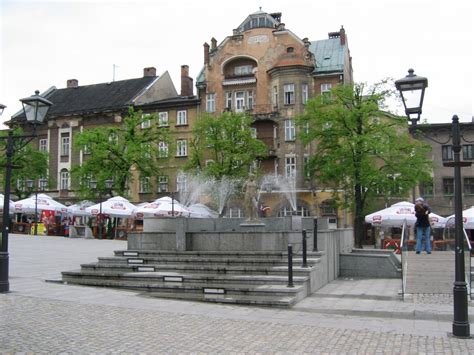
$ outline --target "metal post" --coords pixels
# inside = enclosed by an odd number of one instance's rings
[[[34,224],[34,235],[37,236],[37,227],[38,221],[37,217],[38,209],[38,205],[37,201],[38,197],[38,187],[36,187],[35,194],[35,207]]]
[[[288,244],[288,283],[287,287],[294,287],[293,278],[293,254],[292,245],[290,244]]]
[[[99,234],[98,239],[102,239],[103,228],[103,224],[102,207],[102,196],[99,190],[100,209],[99,212]]]
[[[303,262],[302,266],[303,268],[307,268],[308,267],[307,262],[307,239],[306,241],[307,234],[306,230],[302,230],[302,246],[303,258]]]
[[[318,251],[318,237],[317,239],[318,231],[318,222],[317,218],[314,218],[314,222],[313,237],[313,251]]]
[[[453,123],[452,126],[453,144],[452,148],[454,155],[454,185],[455,207],[455,279],[453,291],[454,318],[452,328],[454,336],[465,337],[470,337],[470,328],[468,314],[467,287],[465,279],[464,250],[462,211],[461,167],[463,165],[460,161],[460,154],[461,148],[459,119],[455,114],[452,119]]]
[[[0,293],[9,292],[9,262],[8,243],[10,219],[10,196],[12,167],[13,145],[13,130],[8,131],[6,154],[6,161],[5,184],[4,194],[3,217],[2,234],[0,254]]]

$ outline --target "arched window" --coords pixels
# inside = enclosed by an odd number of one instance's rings
[[[69,190],[69,171],[66,169],[62,169],[60,173],[60,190]]]

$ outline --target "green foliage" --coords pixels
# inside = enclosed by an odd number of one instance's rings
[[[393,92],[385,89],[386,81],[371,87],[366,87],[363,83],[352,86],[338,86],[332,90],[330,96],[321,96],[309,101],[306,106],[305,112],[298,120],[298,124],[306,128],[306,133],[302,133],[302,139],[305,144],[315,143],[315,150],[309,160],[308,168],[311,175],[318,181],[330,187],[344,191],[344,201],[338,201],[346,207],[351,207],[355,214],[355,218],[360,220],[365,214],[366,207],[374,198],[382,196],[403,196],[419,182],[427,180],[432,166],[425,154],[430,150],[429,146],[413,139],[408,133],[406,119],[399,118],[381,110],[385,101]],[[342,197],[335,194],[336,199]]]
[[[89,154],[85,154],[83,166],[76,166],[73,171],[74,184],[82,198],[92,198],[94,193],[89,187],[88,183],[92,179],[97,181],[97,188],[101,191],[105,191],[105,180],[111,179],[114,181],[113,190],[116,194],[127,195],[129,184],[132,180],[132,170],[134,169],[142,176],[151,176],[158,175],[159,169],[157,144],[161,141],[169,143],[168,129],[151,124],[149,128],[142,128],[142,123],[147,120],[158,122],[156,115],[143,116],[142,112],[129,108],[128,114],[120,125],[90,129],[75,135],[74,146],[77,151],[86,148]]]
[[[27,198],[38,185],[38,179],[47,177],[48,165],[48,152],[41,152],[34,148],[31,143],[24,145],[25,141],[24,139],[14,138],[24,134],[24,133],[20,128],[16,128],[13,135],[14,151],[12,159],[12,164],[11,193],[15,195],[20,199]],[[7,136],[3,131],[2,133],[0,143],[0,149],[1,153],[0,160],[0,166],[3,171],[0,182],[3,187],[5,182],[6,154]],[[34,186],[31,190],[26,187],[26,180],[31,180],[34,182]]]
[[[185,168],[187,170],[192,170],[200,172],[207,176],[216,178],[219,180],[225,177],[231,177],[238,178],[247,176],[252,165],[259,157],[264,156],[267,152],[267,146],[261,141],[252,137],[251,125],[253,121],[252,117],[243,113],[225,112],[218,116],[214,116],[206,114],[199,118],[194,128],[194,138],[191,142],[190,146],[191,156]],[[208,161],[206,165],[206,158]]]

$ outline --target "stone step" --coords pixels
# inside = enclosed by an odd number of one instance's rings
[[[223,266],[232,265],[255,265],[264,266],[287,265],[287,259],[249,259],[227,258],[209,258],[205,257],[201,258],[197,257],[193,257],[187,258],[183,257],[177,258],[171,257],[151,257],[147,256],[131,257],[124,257],[120,256],[118,257],[99,257],[98,260],[100,264],[107,264],[105,263],[117,264],[121,263],[126,264],[144,264],[148,265],[157,264],[176,264],[180,263],[184,264],[213,265]],[[320,258],[307,258],[307,263],[311,265],[319,262]],[[303,260],[299,257],[295,257],[293,260],[294,264],[302,264]]]
[[[178,282],[172,282],[154,281],[156,282],[144,281],[122,280],[114,278],[108,279],[103,278],[81,277],[75,280],[70,275],[65,282],[82,285],[121,288],[137,290],[145,290],[148,292],[173,293],[171,294],[192,293],[225,295],[242,296],[276,296],[280,297],[284,296],[297,297],[301,293],[301,297],[306,296],[306,286],[301,284],[295,284],[293,288],[285,285],[277,285],[273,284],[265,285],[233,284],[224,284],[214,281],[207,284],[187,282],[182,283]]]
[[[149,297],[168,298],[180,300],[210,302],[228,304],[246,305],[263,306],[274,307],[289,308],[296,304],[298,301],[297,297],[283,296],[278,297],[274,296],[247,296],[241,295],[238,297],[226,294],[222,295],[216,294],[189,293],[177,294],[173,294],[161,292],[147,292],[142,295]]]
[[[91,263],[87,264],[81,264],[81,268],[84,270],[94,270],[98,271],[111,270],[115,272],[126,272],[137,271],[149,268],[147,271],[152,271],[151,268],[156,272],[177,271],[175,272],[186,273],[215,274],[240,274],[244,273],[250,275],[256,275],[260,274],[267,275],[285,275],[288,273],[288,269],[287,265],[259,266],[219,265],[212,264],[206,265],[176,264],[128,264],[120,263],[116,264],[108,263]],[[306,268],[301,267],[301,264],[293,264],[293,274],[303,276],[310,273],[317,263],[315,263]]]
[[[73,281],[78,278],[92,278],[115,279],[145,282],[182,282],[203,283],[216,282],[225,284],[238,283],[243,283],[253,285],[271,284],[286,285],[288,281],[288,276],[266,275],[213,275],[211,279],[208,274],[188,274],[173,272],[137,272],[127,273],[107,271],[101,272],[90,270],[81,270],[79,271],[70,271],[62,273],[64,281]],[[302,284],[310,279],[308,276],[294,276],[293,280],[295,284]]]
[[[270,258],[287,258],[287,252],[260,252],[238,251],[165,251],[143,250],[117,250],[113,252],[115,256],[152,256],[150,257],[157,256],[180,257],[189,258],[193,257],[206,258],[238,258],[242,260],[247,258],[260,260]],[[318,257],[325,254],[322,252],[318,252],[308,251],[308,257]],[[302,255],[300,253],[296,254],[294,255]]]

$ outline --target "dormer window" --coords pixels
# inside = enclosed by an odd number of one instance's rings
[[[253,67],[251,66],[253,65],[243,65],[241,66],[236,66],[234,69],[234,74],[237,76],[245,75],[249,75],[252,74]]]

